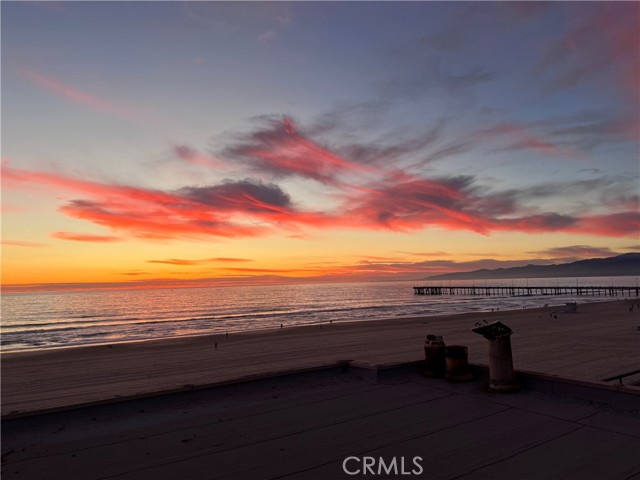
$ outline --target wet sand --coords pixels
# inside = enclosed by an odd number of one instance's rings
[[[559,306],[532,309],[365,322],[342,322],[304,327],[293,327],[264,332],[205,336],[164,340],[2,354],[2,416],[18,416],[33,412],[55,411],[75,406],[96,404],[132,397],[140,397],[230,383],[294,371],[310,370],[344,361],[350,361],[355,365],[371,367],[417,361],[423,358],[423,342],[427,334],[442,334],[446,343],[468,345],[470,362],[487,364],[487,341],[470,331],[477,322],[501,320],[514,330],[512,340],[515,369],[581,380],[596,381],[640,369],[640,298],[578,305],[577,313],[554,313]]]

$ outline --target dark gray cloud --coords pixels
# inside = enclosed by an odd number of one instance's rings
[[[207,206],[214,207],[218,210],[242,210],[250,212],[269,211],[275,208],[291,208],[291,197],[276,184],[266,184],[248,179],[240,181],[232,181],[228,180],[218,185],[202,187],[184,187],[178,191],[179,195],[184,198]]]
[[[518,230],[522,232],[551,232],[566,229],[578,224],[579,218],[570,215],[566,215],[553,212],[546,212],[544,213],[512,218],[500,218],[494,219],[495,224],[495,228],[503,228],[509,230]]]

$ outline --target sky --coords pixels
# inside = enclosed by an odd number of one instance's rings
[[[2,284],[46,288],[45,284],[78,285],[174,285],[414,279],[440,273],[604,257],[640,250],[639,162],[640,158],[640,4],[632,2],[94,2],[3,1],[2,6]]]

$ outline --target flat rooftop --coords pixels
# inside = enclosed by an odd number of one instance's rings
[[[640,480],[640,397],[635,389],[620,391],[611,386],[525,374],[518,376],[523,389],[518,394],[495,394],[482,388],[487,372],[475,366],[475,381],[457,384],[422,377],[414,364],[384,370],[343,366],[207,389],[95,406],[3,421],[2,478],[8,479],[235,479],[240,480],[385,478],[510,479]],[[395,459],[398,475],[362,475],[363,457],[373,457],[376,474],[381,457],[388,467]],[[404,457],[406,473],[416,468],[415,457],[423,470],[419,475],[401,475],[401,462]],[[361,475],[347,475],[342,468],[348,456],[346,468]]]

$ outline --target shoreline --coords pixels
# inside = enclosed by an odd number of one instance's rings
[[[487,364],[487,341],[471,331],[475,322],[501,320],[514,330],[512,338],[514,369],[579,380],[600,381],[638,368],[640,361],[636,335],[640,324],[640,309],[629,310],[640,301],[626,299],[578,304],[577,313],[551,313],[559,307],[495,311],[383,320],[344,322],[228,334],[206,335],[121,343],[2,353],[2,415],[21,415],[27,413],[67,408],[214,385],[233,383],[263,375],[278,374],[348,361],[370,368],[393,364],[415,362],[424,359],[423,345],[427,334],[441,334],[448,345],[459,344],[468,346],[470,363]]]
[[[555,304],[547,304],[541,307],[530,307],[519,309],[514,308],[502,310],[477,310],[464,312],[427,314],[418,316],[412,315],[392,317],[384,317],[373,319],[362,319],[358,320],[348,319],[333,321],[319,321],[307,324],[297,324],[286,326],[282,329],[277,327],[269,327],[246,330],[232,330],[214,333],[188,334],[177,336],[108,341],[71,345],[32,347],[13,350],[0,348],[0,358],[5,355],[9,355],[88,348],[112,345],[134,344],[152,342],[159,342],[182,341],[198,338],[211,338],[223,336],[227,333],[234,336],[243,335],[260,335],[287,330],[306,328],[316,328],[320,326],[354,324],[370,324],[382,322],[430,320],[443,319],[453,317],[457,318],[467,315],[493,314],[501,311],[506,312],[537,311],[547,308],[564,306],[565,302]],[[596,304],[622,302],[635,302],[635,297],[627,297],[614,300],[610,299],[596,299],[592,301],[576,302],[580,304]],[[557,296],[552,298],[557,301]],[[636,300],[640,303],[640,297]]]

